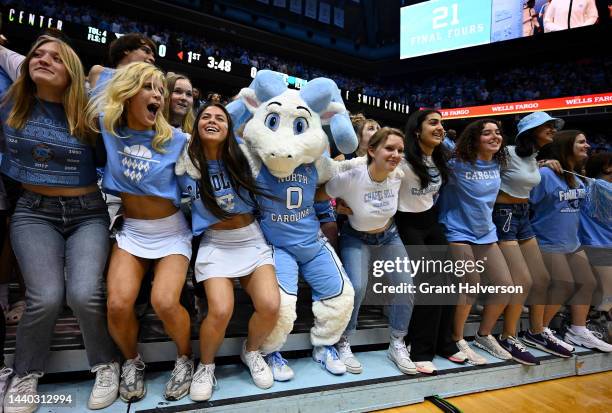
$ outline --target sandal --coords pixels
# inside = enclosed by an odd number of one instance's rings
[[[18,324],[23,315],[26,308],[26,302],[22,300],[19,300],[12,305],[10,309],[6,314],[5,318],[8,325],[14,325]]]

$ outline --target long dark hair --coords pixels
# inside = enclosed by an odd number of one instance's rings
[[[546,150],[544,154],[546,159],[556,159],[561,165],[562,169],[580,174],[584,174],[583,165],[574,162],[573,169],[571,165],[570,160],[574,153],[574,146],[577,136],[584,133],[578,130],[564,130],[562,131],[556,132],[553,138],[553,142],[544,147]],[[574,174],[567,172],[563,172],[564,179],[570,188],[575,188],[578,186],[576,182],[577,178]]]
[[[206,208],[216,217],[222,220],[230,218],[234,215],[222,209],[217,203],[207,166],[208,161],[199,138],[198,124],[204,110],[212,106],[222,109],[228,121],[228,128],[227,135],[220,148],[220,159],[223,163],[235,192],[245,202],[257,206],[255,195],[265,195],[257,185],[252,175],[248,161],[237,143],[234,135],[231,117],[223,105],[216,103],[208,103],[198,110],[194,124],[188,149],[188,154],[192,162],[201,174],[200,185],[201,198]],[[244,199],[240,190],[242,187],[248,191],[250,199]]]
[[[597,178],[602,175],[606,173],[606,171],[610,166],[612,162],[612,152],[605,152],[601,153],[594,154],[588,158],[585,167],[585,175],[592,178]]]
[[[502,141],[500,149],[493,155],[493,160],[497,161],[501,167],[505,167],[507,163],[507,151],[501,125],[498,121],[486,118],[484,119],[477,120],[468,124],[459,137],[456,143],[456,148],[455,153],[457,158],[462,161],[474,164],[477,158],[478,150],[480,143],[480,137],[485,125],[489,123],[495,124],[500,130],[502,134]]]
[[[537,150],[538,150],[537,146],[535,132],[537,127],[528,130],[524,132],[516,137],[515,146],[515,151],[517,155],[522,158],[531,156]]]
[[[406,161],[410,164],[414,172],[420,180],[421,189],[425,189],[430,183],[432,178],[429,174],[427,165],[424,162],[422,149],[418,143],[419,137],[416,135],[422,131],[422,124],[429,115],[433,113],[441,114],[438,110],[432,109],[423,109],[411,114],[405,126],[405,149],[404,147]],[[434,148],[432,155],[433,161],[439,172],[443,185],[447,181],[449,173],[447,163],[451,153],[441,144]]]

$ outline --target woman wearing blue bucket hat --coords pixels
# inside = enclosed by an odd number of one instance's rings
[[[522,342],[527,345],[561,357],[570,357],[572,347],[558,339],[550,329],[544,327],[544,311],[550,278],[529,220],[529,197],[531,189],[537,185],[541,179],[536,156],[539,149],[553,141],[553,135],[565,125],[562,119],[554,118],[544,112],[534,112],[522,118],[518,124],[518,132],[515,146],[508,146],[508,163],[501,171],[501,187],[497,197],[493,212],[493,220],[497,228],[498,242],[507,262],[515,285],[523,286],[523,294],[515,294],[504,312],[504,321],[503,332],[498,338],[500,345],[510,353],[516,361],[529,365],[537,364],[535,357],[517,340],[516,332],[523,305],[529,299],[530,305],[530,329],[522,334]],[[547,166],[560,172],[560,164],[556,161],[546,161]]]

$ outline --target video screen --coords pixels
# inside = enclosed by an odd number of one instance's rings
[[[596,24],[600,19],[596,0],[431,0],[402,8],[400,22],[401,26],[400,57],[402,59],[464,48],[474,46],[581,27]],[[609,11],[612,15],[612,6],[608,5]]]

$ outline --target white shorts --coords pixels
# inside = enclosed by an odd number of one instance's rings
[[[150,259],[159,259],[173,254],[186,256],[189,261],[192,254],[192,234],[188,224],[182,212],[179,211],[174,214],[164,218],[152,220],[147,220],[128,218],[125,219],[121,228],[116,235],[116,240],[119,247],[133,255],[141,258]]]
[[[252,274],[256,268],[265,265],[274,265],[272,252],[263,235],[257,222],[254,222],[247,226],[232,230],[207,230],[201,240],[195,264],[195,277],[198,282],[217,277],[228,278],[237,278]]]

